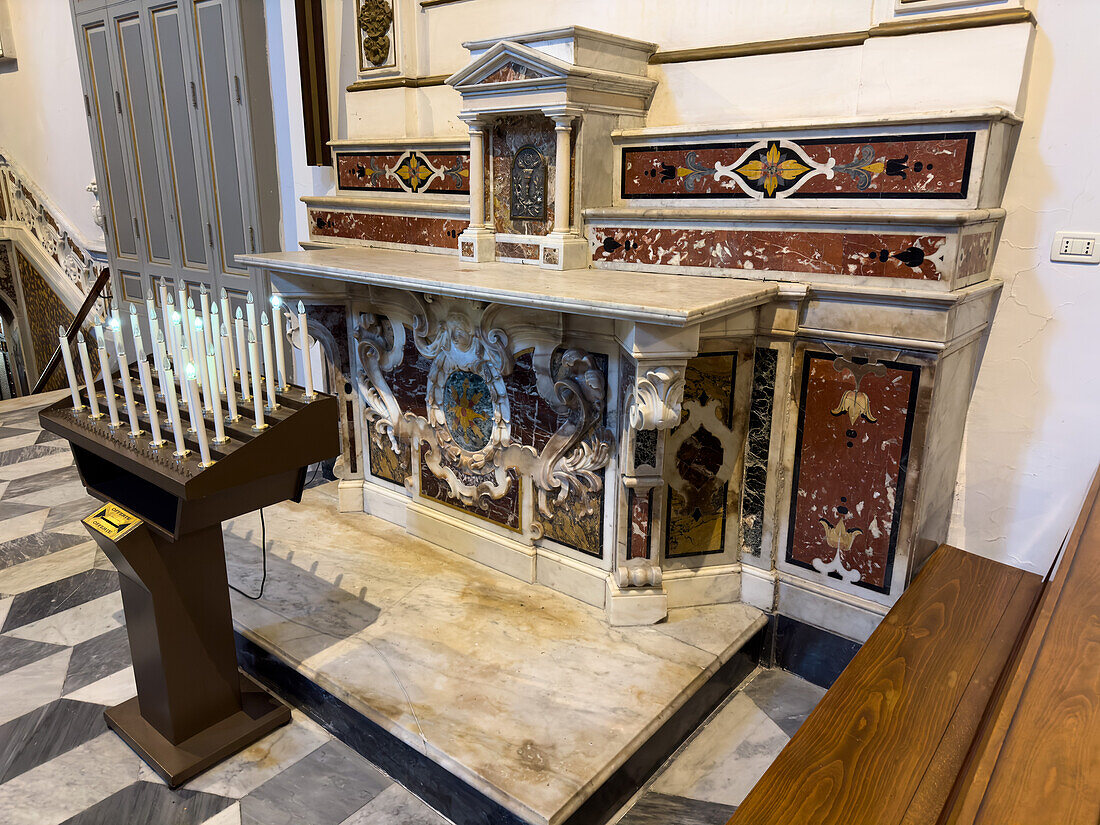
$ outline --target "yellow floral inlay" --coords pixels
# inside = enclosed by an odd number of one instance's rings
[[[829,547],[842,553],[850,551],[856,537],[864,532],[859,528],[847,530],[845,521],[842,517],[834,526],[825,519],[819,520],[824,529],[827,543]]]
[[[869,397],[866,393],[855,390],[846,390],[843,395],[837,408],[831,411],[834,416],[846,412],[853,426],[861,416],[870,422],[874,422],[878,419],[871,413]]]
[[[781,180],[794,180],[811,169],[795,158],[782,160],[778,144],[771,143],[764,160],[751,160],[735,170],[747,179],[756,181],[763,179],[763,185],[766,192],[769,197],[773,196],[778,188]]]

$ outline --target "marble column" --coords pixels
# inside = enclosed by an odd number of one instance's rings
[[[558,233],[570,233],[572,229],[570,202],[571,192],[571,142],[573,113],[551,115],[555,125],[556,152],[555,159],[555,207],[553,232]]]
[[[490,226],[486,226],[486,209],[485,123],[476,115],[461,115],[462,119],[468,124],[470,143],[470,173],[469,178],[470,200],[470,220],[468,228],[459,235],[459,255],[463,260],[476,261],[491,261],[495,259],[495,234]]]

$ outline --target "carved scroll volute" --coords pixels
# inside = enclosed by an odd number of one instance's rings
[[[683,366],[660,366],[647,369],[638,375],[629,411],[629,423],[633,430],[666,430],[678,425],[681,416],[685,385]]]

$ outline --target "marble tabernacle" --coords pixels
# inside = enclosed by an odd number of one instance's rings
[[[615,626],[659,623],[674,608],[741,601],[859,642],[866,637],[946,533],[970,393],[1001,285],[989,277],[1004,214],[1001,202],[1020,119],[1002,108],[749,125],[646,127],[646,114],[658,83],[646,69],[655,45],[579,27],[468,43],[469,64],[449,78],[466,131],[411,138],[351,137],[334,141],[335,192],[305,198],[311,235],[305,251],[241,256],[239,262],[269,273],[273,289],[308,306],[330,390],[340,395],[344,453],[338,465],[341,510],[367,512],[524,582],[537,582],[601,609]]]

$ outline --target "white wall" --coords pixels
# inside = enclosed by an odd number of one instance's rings
[[[1097,366],[1097,322],[1092,316],[1100,306],[1100,266],[1050,262],[1049,255],[1054,232],[1061,229],[1100,230],[1100,211],[1097,142],[1100,117],[1093,100],[1100,71],[1100,55],[1088,34],[1100,27],[1100,3],[1077,0],[1041,0],[1034,6],[1039,25],[1029,86],[1025,120],[1004,203],[1009,212],[993,275],[1006,283],[970,410],[950,540],[958,546],[1015,565],[1045,573],[1066,531],[1070,530],[1100,456],[1100,370]]]
[[[0,148],[19,164],[88,243],[101,248],[104,242],[101,229],[92,219],[93,196],[84,190],[95,178],[69,5],[66,0],[0,0],[7,3],[12,31],[12,46],[18,58],[16,67],[0,67]]]

